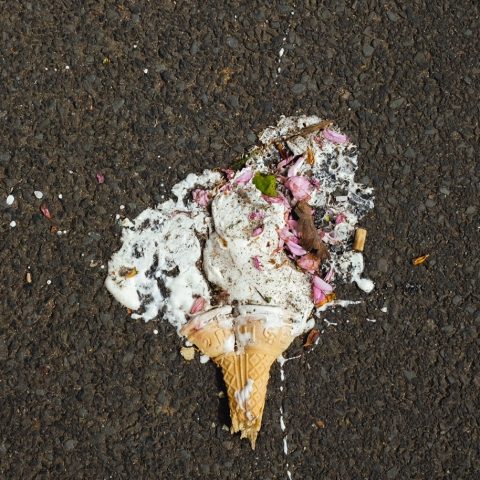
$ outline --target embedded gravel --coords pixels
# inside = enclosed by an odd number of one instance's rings
[[[468,0],[280,2],[102,1],[2,2],[0,64],[0,268],[3,285],[0,306],[0,477],[7,479],[177,478],[286,479],[288,469],[294,479],[478,479],[479,457],[479,236],[479,4]],[[256,134],[283,115],[315,114],[332,119],[360,145],[360,179],[376,189],[376,208],[367,218],[366,272],[378,285],[368,297],[351,286],[337,293],[344,298],[364,300],[361,304],[326,314],[320,342],[311,352],[304,352],[299,338],[287,354],[302,356],[285,364],[286,382],[280,382],[279,365],[274,365],[263,425],[255,450],[222,427],[227,420],[221,382],[214,365],[183,361],[180,338],[165,321],[134,321],[103,287],[107,260],[120,244],[116,215],[132,217],[166,197],[172,185],[188,173],[230,163],[257,140]],[[411,258],[430,253],[426,264],[413,268]],[[286,431],[280,429],[280,405],[284,411]],[[104,174],[105,183],[98,183],[96,173]],[[282,451],[286,433],[289,453]],[[51,220],[41,213],[47,206]]]

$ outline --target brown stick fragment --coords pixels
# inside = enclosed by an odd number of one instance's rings
[[[326,246],[319,236],[314,224],[313,216],[313,212],[309,205],[304,201],[299,201],[295,209],[295,212],[298,217],[298,224],[297,229],[299,233],[300,241],[303,248],[315,254],[320,261],[330,258],[329,252]]]
[[[360,252],[363,252],[366,239],[367,231],[367,230],[362,228],[358,228],[355,232],[354,242],[353,246],[353,250]]]

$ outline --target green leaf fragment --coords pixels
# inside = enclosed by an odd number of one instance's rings
[[[259,172],[256,172],[252,180],[254,185],[264,194],[271,197],[275,197],[278,195],[277,190],[277,181],[275,175],[266,175]]]

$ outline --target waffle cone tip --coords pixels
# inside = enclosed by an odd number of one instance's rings
[[[289,346],[293,339],[290,324],[282,325],[278,327],[267,327],[262,319],[251,316],[244,316],[230,327],[226,327],[214,319],[199,328],[192,328],[192,325],[198,325],[198,321],[187,323],[181,332],[205,354],[209,356],[221,368],[226,386],[232,424],[231,433],[240,432],[242,438],[247,438],[254,449],[261,426],[271,365],[280,354]],[[231,341],[233,334],[235,338],[234,349]],[[231,351],[225,351],[227,344]]]

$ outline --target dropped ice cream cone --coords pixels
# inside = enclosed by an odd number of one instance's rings
[[[269,307],[258,308],[252,306],[251,308],[241,307],[240,316],[225,315],[225,311],[221,309],[213,310],[194,318],[183,328],[182,333],[206,355],[210,357],[221,368],[226,386],[232,423],[231,433],[241,432],[241,438],[248,438],[254,450],[257,436],[261,426],[271,365],[275,360],[292,342],[291,324],[287,317],[282,319],[283,310]],[[272,321],[271,316],[265,316],[265,310],[279,316]]]

